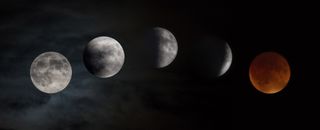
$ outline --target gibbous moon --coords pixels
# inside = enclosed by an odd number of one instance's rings
[[[106,78],[111,77],[118,73],[124,64],[125,56],[123,49],[119,42],[114,39],[110,37],[102,36],[92,39],[85,48],[83,56],[84,59],[84,63],[89,72],[98,77],[102,78]]]
[[[173,62],[177,54],[178,50],[178,44],[176,39],[172,33],[166,29],[160,27],[156,27],[149,31],[146,38],[147,40],[147,48],[146,48],[149,53],[146,55],[149,55],[149,60],[151,64],[151,66],[153,66],[157,68],[162,68],[167,66]]]
[[[71,79],[72,73],[72,69],[70,64],[66,57],[65,58],[62,54],[55,52],[46,52],[41,54],[37,57],[35,59],[32,63],[31,65],[30,72],[31,79],[36,88],[43,92],[48,93],[50,94],[59,92],[66,88],[69,83]]]
[[[285,88],[289,81],[290,77],[290,69],[289,65],[287,61],[284,57],[279,54],[275,52],[265,52],[255,57],[250,66],[249,72],[249,76],[252,83],[255,88],[261,92],[268,94],[273,94],[278,92]]]

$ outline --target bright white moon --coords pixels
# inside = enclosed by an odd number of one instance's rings
[[[32,63],[30,70],[30,74],[32,82],[35,86],[38,89],[43,92],[48,93],[50,94],[59,92],[66,88],[69,83],[71,79],[72,73],[72,69],[70,64],[66,57],[65,58],[62,54],[55,52],[46,52],[41,54],[37,57],[35,59]]]

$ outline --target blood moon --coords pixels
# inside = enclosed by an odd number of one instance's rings
[[[290,67],[286,59],[281,55],[275,52],[264,52],[255,57],[255,58],[252,62],[249,69],[249,74],[250,80],[254,87],[261,92],[268,94],[272,94],[276,93],[280,91],[286,87],[289,81],[291,73],[290,71]]]

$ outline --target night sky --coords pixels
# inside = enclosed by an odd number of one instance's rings
[[[265,128],[289,128],[286,126],[304,126],[302,122],[309,116],[313,116],[308,108],[316,95],[314,91],[310,92],[311,85],[305,84],[309,58],[310,53],[299,43],[306,40],[300,37],[299,27],[293,27],[297,22],[291,22],[298,11],[283,10],[284,3],[272,4],[255,3],[256,6],[245,6],[237,7],[240,11],[236,11],[231,7],[231,3],[222,0],[183,2],[164,1],[160,2],[141,1],[101,0],[40,1],[24,0],[5,0],[0,2],[0,114],[0,130],[204,130],[250,128],[260,129]],[[251,85],[248,74],[250,63],[255,56],[266,51],[274,51],[279,53],[287,59],[291,68],[291,78],[287,87],[278,93],[270,95],[259,92]],[[72,78],[67,88],[57,94],[47,94],[40,91],[33,85],[30,76],[30,66],[35,57],[46,51],[54,51],[63,54],[69,61],[72,67]],[[83,51],[88,42],[98,36],[108,36],[116,39],[123,47],[125,54],[125,63],[118,74],[110,78],[98,78],[88,72],[83,63]],[[176,59],[169,66],[159,69],[147,67],[144,57],[143,36],[147,30],[154,27],[162,27],[171,31],[177,39],[179,48]],[[229,43],[232,50],[233,56],[231,67],[223,76],[215,78],[208,75],[206,62],[199,63],[194,60],[199,52],[210,52],[210,48],[204,47],[203,39],[208,37],[223,40]],[[237,41],[231,41],[231,27],[234,31],[233,35]],[[204,61],[210,61],[210,57],[197,57]],[[235,11],[236,17],[230,14]]]

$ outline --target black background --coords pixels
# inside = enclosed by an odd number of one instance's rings
[[[305,36],[306,16],[300,3],[293,3],[273,1],[263,2],[239,2],[233,3],[220,0],[186,2],[188,1],[103,1],[93,0],[91,1],[1,1],[0,12],[1,19],[0,26],[1,41],[0,60],[0,129],[94,129],[135,129],[150,130],[177,129],[186,130],[190,129],[199,130],[252,128],[257,129],[304,128],[313,126],[311,118],[315,116],[317,94],[314,90],[316,85],[310,82],[309,75],[316,72],[311,69],[315,63],[313,57],[315,52],[311,51],[315,49]],[[29,75],[29,68],[34,58],[45,51],[56,51],[66,56],[69,60],[73,68],[73,77],[68,87],[63,91],[57,94],[50,95],[39,92],[32,84]],[[87,72],[82,62],[82,50],[91,39],[102,35],[111,36],[120,42],[124,49],[126,57],[125,63],[120,73],[109,79],[98,79]],[[248,70],[250,63],[256,55],[266,51],[275,51],[287,58],[291,68],[291,78],[287,87],[277,94],[267,95],[256,90],[249,81]],[[228,42],[232,50],[233,56],[232,65],[224,76],[217,78],[201,78],[193,73],[198,70],[190,58],[195,53],[193,49],[201,44],[203,36],[210,36],[222,39]],[[165,27],[174,34],[178,42],[179,50],[175,61],[168,67],[161,69],[145,68],[141,47],[141,35],[148,29],[155,26]],[[233,41],[231,41],[231,28],[233,32]]]

